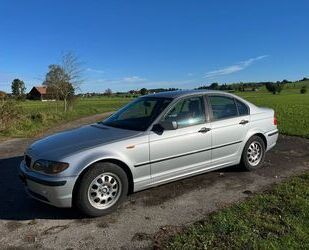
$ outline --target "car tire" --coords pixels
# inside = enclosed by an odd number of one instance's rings
[[[116,210],[119,205],[126,197],[128,193],[128,179],[126,174],[124,170],[116,164],[107,162],[103,162],[101,163],[97,163],[90,167],[81,178],[74,193],[73,202],[75,207],[76,207],[84,214],[91,217],[96,217],[108,214]]]
[[[252,136],[247,142],[243,150],[241,160],[241,166],[247,170],[252,171],[262,167],[265,157],[265,144],[262,138],[258,136]]]

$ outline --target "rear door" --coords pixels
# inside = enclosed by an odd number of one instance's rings
[[[207,100],[210,110],[211,123],[212,131],[212,164],[214,165],[226,163],[234,161],[237,157],[240,147],[241,143],[244,139],[249,127],[250,118],[249,113],[249,107],[237,99],[227,95],[219,95],[207,95]]]

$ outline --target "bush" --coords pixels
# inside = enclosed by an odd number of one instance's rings
[[[302,86],[301,90],[300,88],[300,93],[303,94],[305,94],[307,91],[307,86],[303,85],[305,86]]]
[[[6,129],[19,118],[20,118],[21,114],[20,106],[19,108],[14,101],[6,101],[0,104],[0,131],[2,131]]]
[[[148,94],[148,90],[146,88],[142,88],[141,90],[140,88],[140,94],[143,95],[147,95]]]
[[[43,113],[39,112],[37,113],[33,113],[30,115],[30,119],[35,122],[43,123],[46,119],[46,115]]]
[[[282,88],[282,84],[278,83],[273,83],[270,82],[266,83],[266,89],[270,92],[274,94],[278,93],[279,94],[281,92]]]

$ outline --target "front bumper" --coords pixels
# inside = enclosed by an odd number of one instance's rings
[[[50,176],[46,176],[39,173],[34,172],[28,169],[23,160],[20,165],[20,169],[19,174],[20,178],[25,185],[26,192],[32,197],[45,203],[58,207],[72,207],[72,196],[73,190],[77,177],[65,177],[63,178]]]

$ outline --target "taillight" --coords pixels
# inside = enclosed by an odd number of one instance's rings
[[[274,125],[277,125],[277,121],[276,114],[274,114]]]

